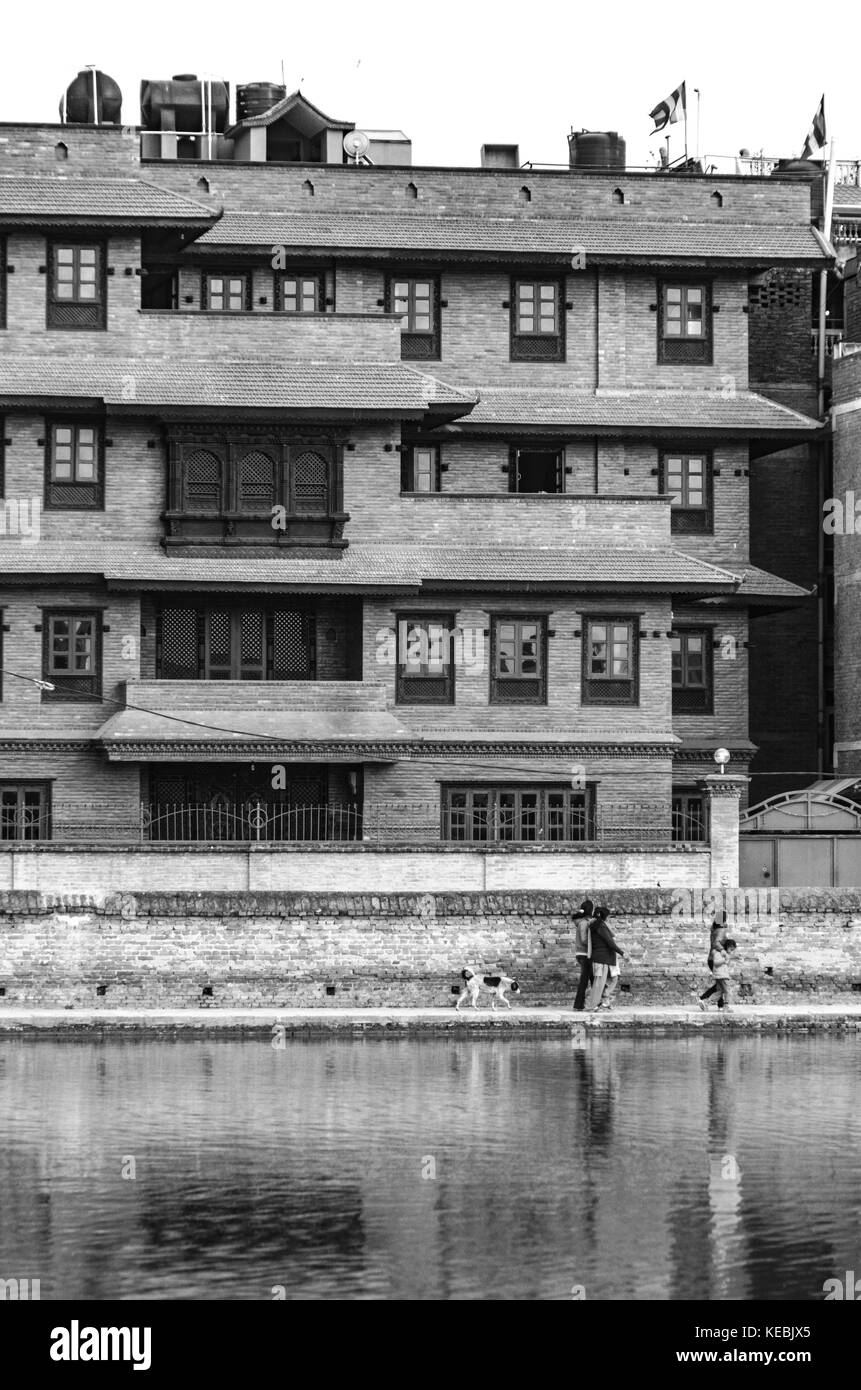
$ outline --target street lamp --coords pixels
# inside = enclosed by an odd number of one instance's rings
[[[720,747],[714,753],[714,760],[720,767],[720,774],[724,775],[726,766],[730,760],[731,754],[726,748]]]

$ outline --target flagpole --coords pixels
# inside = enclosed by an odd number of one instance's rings
[[[827,312],[827,269],[820,272],[818,367],[819,413],[821,417],[824,413],[825,401],[826,334]],[[830,142],[823,220],[822,234],[829,243],[831,242],[831,223],[833,208],[835,163],[834,158],[834,138]]]
[[[683,104],[684,128],[684,142],[685,164],[688,162],[688,123],[687,110],[686,87],[683,83],[683,93],[684,97]]]
[[[701,98],[700,89],[694,89],[697,97],[696,139],[696,145],[695,160],[699,163],[700,137],[700,108]]]

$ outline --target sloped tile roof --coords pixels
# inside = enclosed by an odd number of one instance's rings
[[[738,574],[741,581],[738,591],[739,596],[746,597],[807,598],[814,592],[755,566],[748,566],[741,570],[733,565],[728,567]]]
[[[74,220],[153,223],[211,223],[218,217],[218,211],[144,180],[132,178],[30,177],[3,175],[0,179],[0,220]]]
[[[518,582],[556,586],[658,588],[678,586],[695,591],[730,594],[737,588],[738,578],[727,570],[673,549],[621,545],[517,548],[354,544],[325,558],[299,558],[288,553],[264,558],[241,556],[189,558],[165,554],[161,549],[114,544],[62,545],[45,541],[33,545],[10,538],[0,539],[0,577],[24,573],[95,574],[124,587],[182,582],[241,585],[279,585],[311,588],[391,587],[412,588]]]
[[[584,247],[587,255],[604,258],[750,260],[766,265],[783,261],[820,263],[827,258],[822,243],[809,225],[794,225],[633,221],[626,218],[588,221],[522,217],[505,219],[415,214],[228,212],[195,243],[203,250],[218,246],[272,246],[334,248],[339,250],[444,251],[533,254],[570,257],[575,244]]]
[[[375,411],[395,415],[400,411],[423,411],[432,405],[470,408],[477,394],[469,388],[451,388],[438,379],[400,363],[308,362],[249,356],[239,359],[177,358],[45,357],[4,357],[0,374],[0,398],[51,396],[103,400],[106,404],[119,407],[162,406],[261,409]]]
[[[227,707],[223,709],[177,710],[166,701],[164,711],[130,709],[117,712],[100,728],[98,737],[108,745],[121,742],[149,742],[244,743],[250,740],[296,742],[379,742],[406,737],[406,731],[393,715],[383,712],[362,712],[339,710],[312,710],[251,711]]]
[[[731,395],[719,387],[710,391],[653,389],[622,391],[580,392],[562,388],[479,388],[479,404],[456,429],[498,425],[521,424],[608,429],[617,426],[627,428],[731,429],[745,431],[777,433],[825,428],[819,422],[758,394],[741,390]]]
[[[319,119],[321,126],[331,129],[350,130],[355,129],[355,123],[337,120],[326,115],[312,103],[298,90],[286,96],[265,111],[255,116],[245,118],[232,127],[232,132],[253,127],[269,126],[289,113],[297,106],[303,107]]]
[[[837,184],[834,190],[834,209],[843,209],[861,212],[861,186],[847,184]]]

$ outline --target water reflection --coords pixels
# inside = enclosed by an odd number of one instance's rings
[[[610,1039],[572,1041],[317,1041],[275,1050],[266,1042],[1,1042],[0,1103],[5,1120],[0,1146],[0,1277],[40,1277],[43,1298],[267,1298],[281,1285],[289,1298],[564,1299],[581,1283],[589,1299],[821,1299],[823,1281],[861,1260],[861,1123],[854,1041],[834,1038]]]

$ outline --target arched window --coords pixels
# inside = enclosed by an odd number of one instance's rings
[[[291,461],[293,506],[294,513],[326,513],[328,509],[329,485],[329,462],[323,455],[314,451],[303,451],[295,456]]]
[[[408,199],[417,200],[418,192],[417,185],[412,181],[407,184],[405,191],[405,195]]]
[[[68,148],[64,141],[59,141],[55,147],[55,157],[58,162],[65,162],[68,158]]]
[[[238,463],[238,510],[251,512],[267,510],[276,502],[276,462],[267,454],[258,450],[251,450],[243,455]]]
[[[519,191],[518,197],[521,202],[528,203],[532,202],[532,194],[530,188],[524,185]]]
[[[184,457],[184,485],[185,505],[189,511],[209,512],[218,513],[222,510],[223,487],[223,473],[221,460],[212,452],[202,449],[195,449]]]
[[[625,196],[624,191],[618,187],[613,190],[612,199],[615,204],[624,204],[625,200]]]
[[[719,208],[722,208],[723,204],[723,196],[719,191],[715,190],[711,195],[711,200],[714,205]]]
[[[205,176],[201,176],[197,182],[197,186],[200,191],[207,194],[210,192],[210,182]]]
[[[302,187],[303,191],[306,195],[311,197],[315,196],[315,189],[311,180],[304,180]]]

